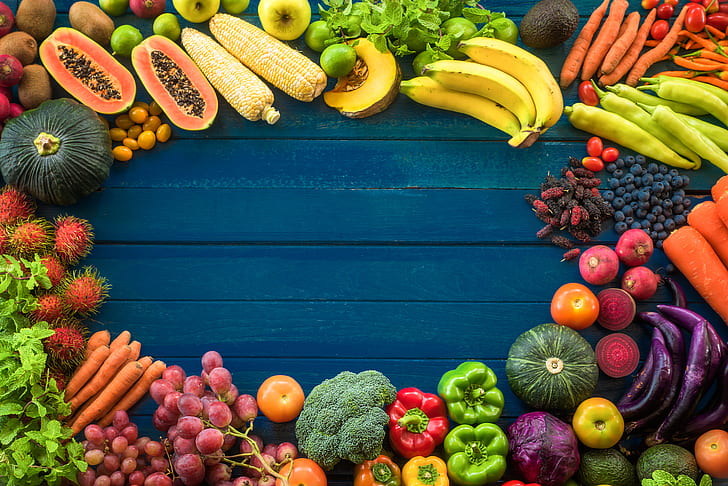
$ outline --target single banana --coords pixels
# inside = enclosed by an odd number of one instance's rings
[[[544,61],[521,47],[499,39],[483,37],[476,37],[459,42],[458,49],[476,62],[502,70],[520,81],[529,90],[537,110],[536,125],[543,131],[554,125],[560,118],[563,112],[564,104],[562,92],[553,75]]]
[[[404,94],[419,104],[455,112],[471,116],[505,133],[511,137],[508,142],[512,147],[528,147],[539,137],[539,131],[522,130],[520,122],[515,115],[503,106],[488,98],[469,93],[447,89],[435,80],[427,76],[420,76],[400,82],[400,92]]]
[[[460,60],[438,60],[424,66],[423,73],[441,84],[448,89],[465,92],[485,97],[503,106],[513,113],[520,121],[522,129],[533,127],[536,120],[536,107],[529,92],[522,83],[510,75],[501,70],[475,62],[471,62]]]

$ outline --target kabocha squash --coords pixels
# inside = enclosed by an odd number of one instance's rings
[[[39,107],[25,112],[7,122],[0,140],[0,169],[6,183],[19,189],[46,203],[60,205],[68,205],[97,190],[109,175],[113,161],[109,131],[106,125],[93,110],[71,99],[61,98],[42,103]]]
[[[99,113],[113,114],[125,111],[133,104],[136,94],[136,83],[131,73],[100,45],[84,34],[72,28],[60,27],[43,41],[39,49],[39,55],[43,64],[51,75],[70,95]]]
[[[350,74],[338,80],[333,89],[324,93],[323,97],[326,104],[331,107],[336,109],[343,115],[350,118],[364,118],[381,112],[391,105],[399,92],[399,84],[401,77],[399,65],[391,52],[379,52],[373,43],[365,38],[359,38],[353,46],[357,54],[358,61]]]
[[[535,409],[554,411],[570,411],[592,394],[596,387],[599,372],[594,351],[589,343],[576,331],[567,327],[552,323],[546,323],[537,326],[521,334],[511,345],[506,362],[506,374],[509,385],[516,396]]]
[[[218,100],[215,91],[193,60],[177,44],[166,37],[154,34],[132,49],[131,59],[134,69],[146,89],[172,123],[185,130],[201,130],[209,127],[215,119],[218,109]]]

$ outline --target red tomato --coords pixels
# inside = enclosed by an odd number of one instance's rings
[[[297,458],[290,462],[286,463],[279,472],[282,476],[287,476],[292,468],[288,482],[290,486],[327,486],[327,477],[323,469],[317,463],[310,459],[306,458]],[[282,486],[284,482],[276,478],[276,486]]]
[[[655,40],[662,40],[667,34],[670,28],[668,21],[663,19],[657,19],[653,24],[650,30],[650,36]]]
[[[581,82],[578,87],[578,96],[580,101],[586,105],[595,106],[599,105],[599,98],[593,86],[589,80]]]
[[[593,156],[585,157],[581,161],[583,166],[587,169],[594,172],[598,172],[604,169],[604,164],[603,160],[599,157]]]
[[[601,155],[603,148],[603,143],[601,137],[595,136],[588,139],[586,146],[588,155],[593,157],[597,157]]]
[[[680,0],[664,0],[663,3],[672,5],[674,7],[678,5],[679,1]]]
[[[694,451],[697,463],[701,470],[714,478],[723,479],[728,478],[728,432],[721,429],[714,429],[706,432],[697,439],[694,446]]]
[[[660,0],[642,0],[641,5],[643,9],[649,10],[656,7],[658,5],[659,1]]]
[[[701,32],[705,27],[707,18],[705,10],[701,3],[690,3],[685,16],[684,25],[686,30],[695,33]]]
[[[619,157],[619,150],[614,147],[605,147],[601,154],[601,157],[604,162],[611,162],[616,161]]]
[[[674,6],[670,4],[666,3],[661,3],[657,8],[657,17],[661,19],[667,19],[671,18],[674,13]]]
[[[599,303],[597,298],[593,292],[583,284],[577,283],[568,283],[559,287],[552,298],[551,305],[551,315],[555,323],[569,327],[576,330],[584,329],[595,323],[599,312]]]
[[[260,386],[257,392],[257,400],[260,411],[269,419],[273,422],[286,422],[294,420],[299,414],[302,409],[305,396],[302,388],[298,382],[290,376],[282,375],[275,375],[266,379]]]
[[[728,12],[715,12],[707,15],[706,20],[706,24],[711,26],[725,33],[728,29]]]

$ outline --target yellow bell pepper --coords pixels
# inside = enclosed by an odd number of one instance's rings
[[[402,468],[402,479],[404,486],[449,486],[449,481],[447,473],[447,466],[443,459],[436,456],[430,456],[426,457],[420,456],[415,456],[408,461]]]

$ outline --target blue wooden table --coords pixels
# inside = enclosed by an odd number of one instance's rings
[[[587,134],[571,127],[565,117],[528,149],[511,149],[502,133],[468,117],[418,105],[401,94],[384,113],[361,120],[346,119],[318,98],[310,103],[297,102],[273,87],[281,119],[275,126],[245,121],[221,99],[220,113],[210,129],[200,132],[174,131],[172,140],[147,152],[137,152],[129,163],[116,163],[102,190],[69,207],[43,207],[44,214],[70,213],[88,219],[96,230],[96,247],[84,263],[96,266],[111,285],[110,298],[91,325],[92,330],[107,328],[115,335],[126,328],[143,344],[142,353],[182,366],[190,373],[200,373],[200,355],[209,349],[220,351],[240,391],[251,394],[271,374],[292,374],[306,390],[341,371],[375,369],[387,375],[396,387],[414,386],[434,393],[440,376],[464,360],[482,360],[496,371],[507,400],[501,426],[528,410],[511,392],[504,375],[505,356],[516,335],[550,319],[549,301],[559,285],[580,279],[575,262],[561,262],[562,250],[534,236],[541,225],[522,197],[535,191],[547,173],[558,173],[571,156],[584,157]],[[702,198],[721,172],[709,165],[691,173],[690,194]],[[502,11],[518,22],[534,2],[495,0],[482,4],[492,11]],[[260,432],[269,441],[292,440],[292,424],[274,425],[260,419]],[[563,45],[537,52],[557,74],[574,37]],[[711,319],[725,339],[727,328],[683,280],[691,306]],[[596,394],[616,398],[631,378],[611,379],[602,374]],[[132,411],[144,432],[151,434],[152,399],[146,399]],[[636,322],[627,329],[646,351],[649,330]],[[132,23],[151,35],[151,22],[128,15],[115,18],[116,24]],[[654,298],[639,305],[641,311],[671,299],[667,289],[660,288]],[[576,1],[583,24],[599,0]],[[596,324],[582,333],[593,344],[607,332]],[[613,244],[617,237],[609,225],[593,242]],[[401,59],[404,78],[412,77],[411,57]],[[656,269],[668,262],[658,250],[649,265]],[[566,105],[576,101],[576,84],[564,92]],[[257,24],[255,0],[244,15]],[[316,61],[318,56],[299,42],[294,44]],[[67,12],[71,0],[57,1],[59,11]],[[66,14],[60,14],[57,25],[67,25]],[[138,99],[149,100],[141,85]],[[630,10],[641,8],[635,0]]]

